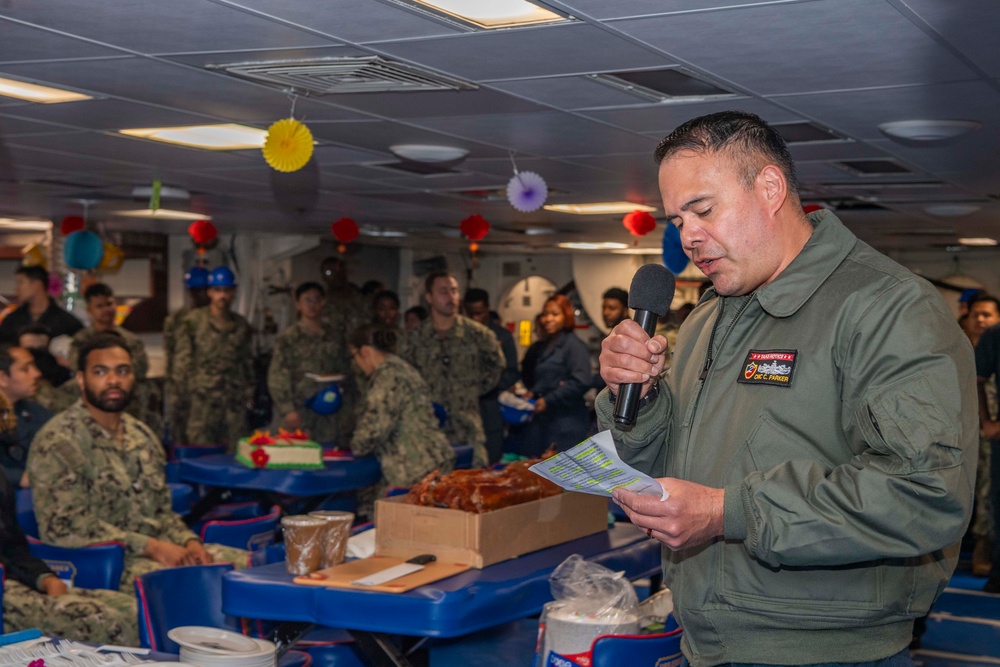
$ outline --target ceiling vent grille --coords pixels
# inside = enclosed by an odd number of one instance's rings
[[[238,63],[206,66],[211,69],[228,73],[240,77],[271,84],[283,88],[316,95],[425,91],[453,91],[478,89],[475,84],[403,63],[387,60],[378,56],[351,57]]]
[[[664,103],[684,103],[721,100],[738,97],[735,93],[679,67],[665,69],[591,74],[586,76],[595,81],[651,102]]]

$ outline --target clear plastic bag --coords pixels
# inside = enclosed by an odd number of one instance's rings
[[[594,639],[605,634],[637,634],[640,628],[637,596],[632,585],[624,576],[623,572],[614,572],[599,564],[584,560],[580,555],[572,555],[556,568],[550,579],[551,590],[555,601],[546,604],[540,622],[540,659],[535,664],[589,667],[591,662],[590,649]]]

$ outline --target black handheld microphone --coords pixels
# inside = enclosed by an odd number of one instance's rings
[[[651,338],[655,332],[657,318],[666,315],[672,302],[675,289],[675,277],[665,266],[657,264],[646,264],[639,268],[633,278],[629,292],[629,307],[635,311],[634,319]],[[637,415],[642,387],[642,383],[628,383],[620,386],[614,409],[614,419],[617,425],[624,427],[633,426]]]

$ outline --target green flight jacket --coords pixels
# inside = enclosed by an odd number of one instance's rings
[[[782,664],[872,661],[890,656],[909,645],[913,618],[924,615],[952,575],[972,504],[978,442],[977,394],[972,348],[933,286],[860,241],[828,210],[809,215],[815,231],[799,255],[773,281],[747,296],[721,298],[710,289],[679,331],[668,381],[661,381],[661,396],[642,410],[632,431],[613,429],[612,404],[604,395],[596,402],[601,428],[611,428],[622,459],[655,477],[674,477],[725,490],[724,537],[690,550],[663,550],[665,581],[672,590],[684,636],[683,649],[693,667],[732,662]]]

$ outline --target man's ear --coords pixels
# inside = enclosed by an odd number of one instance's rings
[[[82,397],[85,393],[84,371],[77,371],[75,377],[75,378]]]
[[[760,171],[757,178],[757,185],[766,209],[773,216],[784,203],[788,195],[788,185],[784,174],[777,165],[769,164]]]

